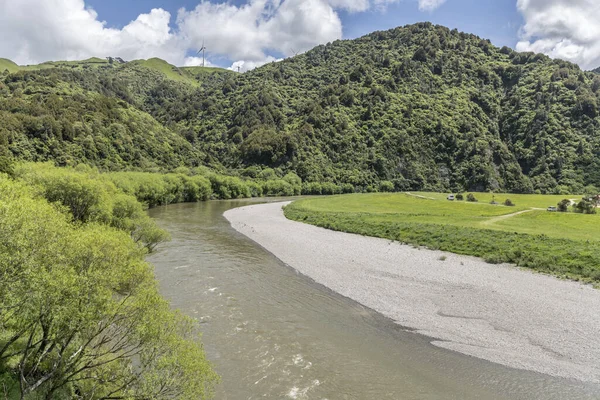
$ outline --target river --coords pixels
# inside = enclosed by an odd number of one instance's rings
[[[430,344],[431,339],[402,328],[383,316],[327,289],[285,265],[254,242],[233,230],[222,215],[228,209],[250,204],[254,200],[237,200],[174,205],[152,209],[149,214],[172,235],[173,241],[162,245],[148,260],[154,265],[163,295],[178,309],[200,321],[205,351],[222,379],[215,393],[218,400],[259,399],[576,399],[600,399],[600,387],[509,368],[436,347]]]

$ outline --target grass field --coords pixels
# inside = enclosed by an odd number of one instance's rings
[[[496,194],[494,199],[501,204],[508,197],[517,205],[513,207],[488,204],[492,199],[492,194],[474,194],[481,201],[473,203],[446,200],[446,194],[424,193],[405,194],[359,194],[309,199],[298,201],[287,207],[285,213],[288,218],[336,230],[390,239],[412,244],[456,253],[481,257],[492,263],[507,262],[568,278],[600,283],[600,215],[586,215],[571,213],[551,213],[544,210],[549,206],[555,205],[564,198],[576,200],[579,196],[514,195]]]

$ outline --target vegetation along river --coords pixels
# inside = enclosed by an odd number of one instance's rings
[[[175,307],[200,321],[206,351],[222,379],[215,395],[218,399],[417,399],[600,399],[600,387],[509,368],[432,346],[430,339],[406,330],[380,315],[321,286],[294,271],[249,239],[235,231],[222,215],[228,209],[248,205],[251,199],[174,205],[152,209],[150,213],[160,225],[171,233],[173,240],[163,245],[148,259],[155,265],[162,292]]]

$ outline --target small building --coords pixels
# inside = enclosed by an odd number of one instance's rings
[[[447,198],[447,200],[451,201],[455,201],[455,195],[449,195]]]

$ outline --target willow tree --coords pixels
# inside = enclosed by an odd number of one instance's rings
[[[28,187],[0,175],[0,381],[11,394],[21,398],[149,399],[202,399],[211,397],[213,385],[217,378],[205,356],[193,321],[170,310],[168,303],[160,297],[151,268],[144,260],[145,249],[135,243],[126,232],[101,224],[74,224],[71,217],[43,199],[34,195]]]

